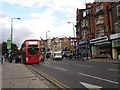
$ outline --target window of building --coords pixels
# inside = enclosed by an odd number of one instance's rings
[[[115,23],[115,31],[116,33],[120,33],[120,21],[119,21]]]
[[[97,12],[103,9],[103,4],[99,4],[101,5],[96,6],[96,12]]]
[[[120,5],[118,5],[117,8],[117,15],[120,16]]]
[[[100,28],[96,30],[96,37],[98,38],[99,37],[103,37],[105,35],[104,30],[104,28]]]
[[[87,20],[83,20],[81,23],[81,27],[83,28],[84,27],[88,27],[88,21]]]
[[[84,17],[89,14],[90,14],[91,10],[92,9],[86,9],[88,10],[84,10],[83,13],[83,17]]]
[[[96,25],[103,24],[104,23],[104,19],[103,16],[99,16],[96,20]]]
[[[86,39],[87,37],[88,31],[86,30],[84,31],[82,31],[82,39]]]

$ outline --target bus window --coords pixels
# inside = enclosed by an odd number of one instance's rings
[[[38,53],[39,49],[40,48],[29,48],[27,49],[29,53],[29,54],[34,55]]]
[[[28,45],[28,47],[38,47],[38,45]]]

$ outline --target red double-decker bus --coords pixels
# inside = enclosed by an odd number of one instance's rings
[[[25,40],[21,47],[22,51],[22,57],[21,55],[22,62],[27,64],[28,63],[37,63],[41,62],[40,54],[41,56],[40,47],[40,40]]]

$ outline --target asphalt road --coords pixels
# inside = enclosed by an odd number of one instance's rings
[[[63,59],[65,60],[60,60],[56,61],[52,60],[46,60],[45,62],[41,62],[41,63],[37,65],[32,65],[35,67],[39,69],[48,75],[52,77],[66,85],[70,87],[71,88],[118,88],[119,83],[118,81],[118,77],[120,77],[118,74],[118,64],[101,63],[86,62],[82,61],[74,61],[70,60],[72,61],[67,60]]]

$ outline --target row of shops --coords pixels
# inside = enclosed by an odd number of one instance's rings
[[[120,59],[120,33],[116,33],[118,34],[113,34],[108,37],[108,36],[101,37],[89,40],[81,40],[77,43],[78,51],[82,54],[88,54],[88,57],[91,58],[108,58],[108,54],[109,55],[114,59]]]

